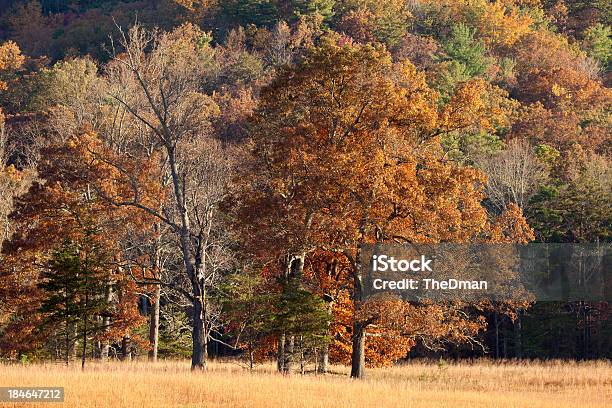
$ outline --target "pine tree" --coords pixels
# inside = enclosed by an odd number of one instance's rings
[[[231,275],[222,290],[222,302],[226,316],[233,324],[229,325],[231,333],[239,338],[238,346],[248,350],[251,369],[253,365],[255,351],[266,339],[277,338],[286,343],[278,347],[282,354],[279,360],[279,370],[288,373],[297,354],[301,356],[300,360],[303,364],[305,354],[315,355],[312,351],[328,344],[328,329],[331,317],[326,305],[320,297],[302,288],[298,280],[293,279],[277,284],[265,280],[260,276],[247,272]]]
[[[105,329],[100,319],[96,319],[104,314],[109,306],[106,294],[108,289],[108,280],[105,275],[102,263],[104,259],[94,249],[66,241],[63,246],[54,253],[48,264],[48,270],[42,274],[43,281],[40,286],[44,293],[40,312],[44,313],[43,327],[63,325],[63,336],[65,340],[65,358],[66,364],[70,361],[76,340],[81,339],[82,352],[81,357],[84,366],[88,341],[94,335]]]
[[[584,37],[583,46],[589,55],[600,63],[602,68],[607,72],[612,69],[612,28],[609,26],[605,26],[602,24],[596,24],[588,29],[585,33]]]
[[[438,82],[438,87],[443,95],[450,95],[454,91],[458,84],[465,82],[477,77],[482,77],[492,63],[492,58],[486,56],[486,48],[483,41],[475,38],[476,30],[472,29],[464,23],[461,23],[453,26],[450,34],[444,45],[444,49],[446,53],[445,64],[445,68]]]
[[[297,16],[318,14],[322,17],[324,21],[330,19],[334,14],[333,8],[336,0],[292,0],[292,6],[294,10],[294,14]]]

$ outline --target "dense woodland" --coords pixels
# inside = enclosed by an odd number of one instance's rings
[[[612,358],[611,307],[606,303],[559,303],[415,304],[392,299],[364,301],[358,267],[359,248],[363,243],[514,242],[606,243],[612,241],[611,34],[612,3],[605,0],[280,0],[0,1],[0,213],[3,241],[0,274],[0,357],[10,360],[56,359],[66,361],[147,356],[152,359],[190,356],[193,369],[204,368],[209,357],[236,356],[250,366],[274,357],[281,372],[313,370],[326,372],[330,363],[351,364],[353,377],[363,377],[365,366],[380,366],[413,357],[570,358]]]

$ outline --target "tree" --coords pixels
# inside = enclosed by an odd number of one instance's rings
[[[487,198],[498,208],[503,210],[511,203],[516,204],[523,212],[530,200],[546,182],[548,178],[548,169],[538,158],[528,141],[517,139],[512,139],[505,150],[497,154],[480,158],[476,161],[487,176]]]
[[[448,27],[461,22],[476,29],[479,36],[489,48],[503,51],[511,47],[524,36],[531,32],[533,20],[529,13],[516,2],[512,1],[462,0],[426,0],[421,2],[420,7],[421,20],[419,23],[423,31],[437,35],[445,32],[439,27]]]
[[[483,8],[484,12],[481,15],[479,21],[479,30],[487,42],[493,46],[500,47],[509,47],[513,45],[525,35],[531,32],[531,26],[533,19],[526,13],[514,7],[510,8],[506,7],[503,1],[495,1],[493,2],[486,2]]]
[[[323,18],[323,21],[327,21],[334,16],[333,8],[336,0],[292,0],[292,7],[294,8],[294,12],[297,17],[304,15],[310,15],[317,14]]]
[[[452,94],[458,85],[474,78],[484,76],[490,66],[493,62],[493,58],[485,56],[486,50],[483,40],[474,39],[475,31],[471,29],[466,25],[462,23],[453,26],[449,37],[443,45],[446,53],[443,64],[442,71],[438,80],[438,87],[444,95],[448,95]]]
[[[12,38],[19,44],[28,55],[35,56],[40,56],[45,54],[49,49],[50,41],[53,39],[51,23],[52,17],[48,17],[42,14],[42,9],[39,1],[35,1],[19,2],[14,5],[7,19],[8,26]]]
[[[98,334],[109,327],[96,321],[111,304],[106,296],[107,289],[107,279],[103,269],[99,267],[107,262],[102,254],[89,252],[94,248],[79,247],[67,242],[64,247],[59,249],[52,255],[48,269],[41,274],[42,281],[39,285],[43,291],[40,312],[44,314],[42,327],[47,328],[51,326],[62,327],[63,331],[60,336],[65,338],[65,360],[67,365],[70,361],[74,350],[74,344],[77,339],[82,338],[81,364],[84,369],[88,342],[92,335]]]
[[[444,44],[444,49],[449,59],[463,65],[466,74],[469,79],[477,76],[481,76],[486,72],[487,68],[491,63],[490,58],[485,56],[486,49],[482,40],[478,40],[474,38],[475,30],[469,28],[466,24],[460,23],[452,27],[450,35],[448,39]]]
[[[307,353],[316,358],[316,350],[326,346],[328,342],[327,330],[331,317],[330,312],[320,297],[303,288],[301,283],[294,280],[286,282],[259,274],[255,270],[247,271],[242,270],[229,276],[220,290],[225,318],[227,319],[226,330],[236,339],[233,347],[247,350],[251,370],[258,357],[268,358],[266,353],[271,340],[281,337],[284,341],[292,343],[282,348],[283,354],[279,361],[279,371],[287,373],[296,356],[300,356],[300,361],[303,367]]]
[[[33,175],[31,169],[17,169],[11,162],[11,157],[14,153],[10,142],[10,136],[5,123],[6,117],[1,107],[0,109],[0,190],[1,194],[0,205],[0,219],[2,219],[2,242],[9,238],[13,231],[10,224],[9,215],[13,211],[14,197],[23,194],[29,186]],[[9,41],[0,45],[0,90],[3,94],[9,91],[25,61],[25,57],[21,53],[19,48],[13,41]]]
[[[567,20],[566,30],[570,32],[579,35],[586,29],[598,23],[609,25],[611,20],[612,12],[608,2],[600,0],[587,1],[579,0],[565,0],[555,2],[561,4]],[[550,5],[550,0],[544,2]],[[556,3],[553,9],[557,7]]]
[[[123,337],[140,324],[133,289],[126,281],[127,276],[121,272],[121,250],[118,244],[128,230],[141,228],[147,221],[145,217],[109,206],[100,196],[94,193],[93,186],[104,180],[108,189],[120,192],[123,187],[113,183],[113,169],[94,159],[90,152],[100,142],[92,133],[85,133],[71,138],[65,143],[52,144],[43,151],[43,158],[37,166],[38,180],[32,184],[27,193],[19,198],[11,218],[18,227],[11,239],[4,247],[4,266],[1,272],[7,288],[2,294],[4,302],[10,306],[13,317],[4,334],[3,343],[14,350],[34,348],[44,339],[56,335],[54,323],[64,322],[62,339],[68,334],[68,343],[75,342],[75,332],[82,335],[82,364],[84,365],[88,340],[94,337],[101,342]],[[55,291],[61,284],[66,289],[62,292]],[[39,325],[43,331],[34,330]]]
[[[178,243],[186,276],[190,283],[189,291],[182,291],[192,305],[192,369],[202,369],[206,367],[208,341],[211,335],[210,323],[214,321],[214,312],[208,296],[210,286],[215,284],[220,272],[218,266],[211,263],[214,252],[220,246],[217,237],[217,206],[223,198],[231,163],[226,151],[211,135],[213,129],[211,121],[219,114],[219,108],[211,97],[202,92],[208,61],[212,52],[204,38],[204,33],[192,26],[186,25],[171,33],[162,34],[135,26],[127,34],[121,31],[121,43],[124,53],[116,52],[107,70],[107,78],[111,86],[109,95],[116,103],[122,113],[128,115],[143,127],[146,146],[159,153],[161,167],[168,175],[170,183],[168,207],[162,209],[145,200],[141,193],[144,187],[136,181],[132,181],[129,200],[105,193],[107,200],[117,206],[137,208],[151,215],[170,228]],[[122,163],[130,157],[119,155],[113,165],[122,172]],[[99,152],[103,158],[107,153]],[[133,176],[127,171],[128,178]]]
[[[538,238],[543,241],[550,242],[591,242],[596,241],[607,242],[610,238],[610,224],[612,213],[611,199],[612,195],[612,186],[610,182],[611,165],[609,159],[577,148],[570,157],[574,163],[572,167],[566,171],[567,178],[546,185],[540,193],[533,199],[534,203],[528,214],[531,221],[538,233]]]
[[[338,31],[344,32],[352,37],[357,41],[368,42],[374,39],[385,44],[390,47],[398,45],[412,16],[406,3],[402,1],[392,0],[375,1],[369,0],[352,0],[338,2],[337,8],[339,20]]]
[[[367,45],[342,45],[338,37],[328,36],[319,46],[310,49],[300,64],[283,72],[270,86],[263,90],[252,133],[256,171],[249,168],[238,203],[239,218],[248,221],[243,238],[258,248],[257,252],[273,262],[281,259],[281,273],[293,279],[301,279],[305,257],[316,250],[330,251],[343,258],[350,267],[349,279],[354,310],[352,321],[352,377],[364,376],[366,328],[375,322],[385,325],[383,313],[374,313],[364,301],[359,258],[361,244],[378,242],[416,242],[467,241],[485,236],[489,228],[486,211],[481,205],[483,174],[473,169],[460,167],[444,160],[438,136],[452,131],[477,129],[491,125],[482,117],[491,112],[488,104],[482,98],[482,83],[468,83],[458,89],[446,106],[438,107],[436,93],[427,86],[424,75],[408,62],[394,66],[384,48]],[[471,327],[457,330],[465,340],[469,338]],[[386,305],[370,305],[378,310],[395,307],[393,302]],[[388,322],[390,329],[397,322]]]
[[[290,366],[296,355],[300,355],[301,372],[304,373],[305,354],[311,349],[313,357],[317,358],[316,350],[328,344],[327,329],[331,316],[323,300],[319,297],[302,288],[301,283],[294,280],[288,282],[282,282],[283,287],[278,296],[274,298],[272,303],[274,312],[270,328],[270,333],[276,336],[280,335],[280,341],[289,343],[279,345],[280,354],[279,363],[281,372],[290,372]]]
[[[254,24],[257,26],[265,26],[272,27],[279,19],[279,11],[275,1],[267,0],[249,0],[245,1],[235,0],[225,0],[221,2],[221,8],[224,14],[233,25],[243,25]]]
[[[602,68],[607,72],[611,69],[612,59],[612,30],[609,26],[605,26],[600,23],[589,28],[584,34],[583,47],[591,57],[595,59],[600,63]]]
[[[26,58],[21,53],[21,51],[17,45],[11,40],[0,45],[0,89],[4,91],[8,87],[7,81],[13,78],[17,70],[21,68]]]
[[[256,354],[260,345],[267,337],[272,335],[271,326],[273,315],[272,299],[275,295],[271,290],[270,285],[261,276],[248,271],[243,271],[239,273],[231,274],[225,282],[220,291],[220,300],[226,321],[226,328],[236,339],[232,347],[247,349],[249,361],[249,368],[253,369],[256,359]]]
[[[80,127],[87,126],[98,129],[102,114],[102,82],[97,75],[98,67],[95,61],[90,58],[81,58],[67,59],[57,63],[50,68],[44,68],[36,74],[37,87],[41,90],[34,95],[33,107],[42,111],[50,111],[52,126],[57,129],[58,133],[69,134]]]
[[[569,44],[567,38],[542,30],[526,35],[515,47],[517,82],[515,97],[526,106],[516,119],[512,131],[513,137],[528,138],[537,144],[545,144],[559,151],[563,157],[576,144],[599,153],[606,152],[610,121],[606,108],[610,102],[612,94],[601,82],[596,74],[590,71],[587,57],[575,47]]]

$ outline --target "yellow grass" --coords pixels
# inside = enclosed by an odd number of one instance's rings
[[[460,407],[599,408],[612,407],[612,362],[586,362],[509,363],[499,364],[487,360],[474,363],[450,364],[441,368],[435,363],[416,363],[381,369],[369,369],[367,379],[355,381],[347,378],[347,367],[334,367],[334,373],[326,376],[300,375],[283,376],[275,373],[272,364],[259,366],[254,373],[233,362],[212,363],[206,373],[191,373],[187,362],[173,362],[93,363],[82,373],[79,368],[56,365],[0,366],[0,386],[65,386],[66,404],[37,404],[46,407],[248,407],[258,408],[291,407],[406,407],[423,408]],[[4,405],[0,406],[30,407],[36,404]]]

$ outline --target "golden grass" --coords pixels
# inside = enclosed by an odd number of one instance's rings
[[[259,366],[253,373],[233,362],[218,362],[210,364],[207,372],[191,373],[187,362],[168,361],[155,363],[140,362],[122,363],[90,363],[83,373],[78,366],[66,367],[59,364],[31,365],[0,365],[0,386],[65,386],[66,400],[64,404],[17,404],[13,406],[76,407],[251,407],[255,408],[294,407],[372,407],[457,408],[461,407],[597,408],[612,407],[612,362],[597,362],[495,363],[490,361],[450,364],[441,368],[435,363],[419,362],[387,368],[369,370],[366,380],[351,380],[346,375],[349,370],[345,367],[334,367],[335,374],[323,376],[309,375],[283,376],[275,373],[273,364]]]

